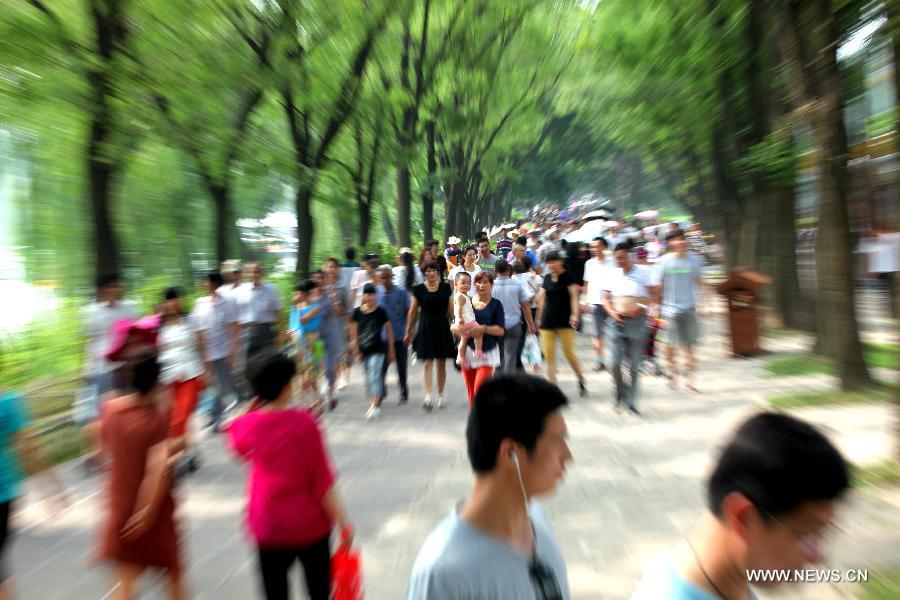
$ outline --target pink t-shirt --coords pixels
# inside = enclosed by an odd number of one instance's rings
[[[271,548],[305,546],[320,540],[331,531],[333,524],[322,504],[322,498],[334,483],[334,474],[315,419],[307,410],[288,409],[275,411],[257,410],[237,418],[228,428],[229,444],[240,458],[251,463],[248,491],[247,523],[251,534],[259,547]]]

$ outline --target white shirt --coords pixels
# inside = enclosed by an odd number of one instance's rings
[[[354,295],[353,308],[359,308],[362,303],[363,290],[366,283],[371,283],[376,286],[376,281],[374,281],[366,270],[362,270],[354,273],[354,281],[356,285]],[[374,277],[375,273],[371,276]]]
[[[584,274],[583,278],[587,286],[587,303],[593,305],[601,305],[603,302],[603,293],[608,280],[615,276],[615,272],[606,259],[600,260],[591,257],[585,264]]]
[[[226,358],[231,355],[231,325],[239,322],[237,306],[234,300],[217,292],[215,303],[212,296],[208,295],[198,298],[193,309],[192,319],[197,331],[204,331],[204,341],[206,353],[206,359],[211,361]]]
[[[110,331],[114,323],[124,318],[136,319],[136,313],[131,303],[121,302],[112,307],[106,302],[95,302],[85,308],[85,331],[87,339],[84,374],[89,377],[103,374],[113,370],[119,364],[108,361],[105,356],[111,342]]]
[[[188,381],[204,374],[204,367],[200,359],[197,344],[197,331],[194,327],[190,316],[184,316],[180,322],[174,322],[163,325],[160,329],[158,341],[159,353],[159,362],[161,367],[160,382],[164,384]]]
[[[392,268],[393,284],[396,287],[400,287],[405,289],[406,270],[406,266],[396,266]],[[414,277],[413,285],[419,284],[424,282],[424,278],[418,266],[413,265]]]
[[[647,265],[632,264],[631,270],[625,274],[621,268],[616,269],[608,279],[603,290],[611,292],[613,298],[634,297],[649,297],[652,284],[652,271]]]
[[[531,306],[536,308],[538,294],[542,285],[542,278],[538,275],[532,272],[526,272],[513,275],[512,278],[528,289],[531,295]]]
[[[224,296],[231,298],[235,302],[238,312],[238,318],[242,323],[246,317],[246,289],[249,282],[243,281],[237,285],[233,284],[225,284],[221,286],[218,291]]]
[[[262,281],[258,287],[251,283],[241,289],[240,295],[243,300],[243,305],[240,311],[239,319],[242,324],[255,324],[272,323],[278,320],[278,312],[282,306],[277,290],[274,285]]]
[[[455,295],[455,288],[456,290],[455,279],[456,275],[462,272],[468,272],[472,279],[472,284],[468,296],[471,297],[475,297],[476,293],[474,282],[474,278],[478,273],[482,272],[482,268],[476,263],[473,270],[469,271],[465,269],[464,265],[460,265],[451,269],[448,275],[448,281]]]
[[[869,255],[869,270],[873,273],[889,273],[899,271],[898,266],[900,266],[900,233],[881,233],[876,239],[874,245]]]

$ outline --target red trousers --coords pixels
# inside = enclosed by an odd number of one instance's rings
[[[472,369],[462,369],[465,381],[468,397],[469,408],[471,409],[476,392],[483,382],[492,377],[494,371],[494,367],[485,366]]]
[[[173,398],[173,404],[171,408],[171,414],[169,432],[169,437],[183,437],[186,432],[186,427],[188,419],[197,406],[199,394],[202,386],[202,376],[182,382],[175,382],[172,384]]]

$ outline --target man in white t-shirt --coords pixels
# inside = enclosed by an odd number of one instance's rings
[[[601,237],[596,237],[590,244],[592,256],[586,263],[583,277],[584,281],[584,290],[582,296],[582,305],[584,313],[590,311],[594,322],[594,328],[593,345],[597,359],[596,371],[602,371],[604,367],[604,341],[606,326],[607,314],[603,304],[603,296],[606,284],[615,274],[606,257],[607,249],[607,242]]]
[[[86,345],[83,375],[86,386],[90,389],[86,402],[81,406],[77,417],[85,427],[92,442],[92,450],[85,458],[84,467],[91,469],[99,466],[97,460],[100,445],[98,421],[103,400],[113,390],[112,373],[122,364],[109,361],[106,356],[112,341],[112,330],[115,323],[123,319],[136,319],[135,307],[130,303],[122,301],[123,289],[120,276],[114,273],[101,275],[97,281],[97,301],[87,306],[84,313]]]
[[[619,410],[624,404],[632,414],[640,415],[636,405],[638,375],[646,340],[646,317],[652,293],[651,271],[648,266],[636,264],[631,257],[628,243],[622,243],[614,249],[614,257],[619,268],[615,275],[607,280],[603,305],[608,315],[607,342],[609,346],[607,368],[611,372],[615,386],[615,407]],[[626,356],[629,361],[630,381],[625,381],[622,365]]]

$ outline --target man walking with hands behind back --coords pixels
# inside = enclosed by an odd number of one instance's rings
[[[623,243],[615,248],[614,256],[619,269],[614,276],[609,278],[604,297],[604,307],[610,319],[607,331],[608,354],[609,358],[607,366],[611,373],[615,384],[615,405],[617,409],[625,405],[632,414],[641,415],[636,406],[638,375],[646,337],[645,320],[651,293],[651,274],[648,266],[634,264],[630,255],[628,244]],[[626,357],[629,362],[629,378],[626,382],[623,366]]]

